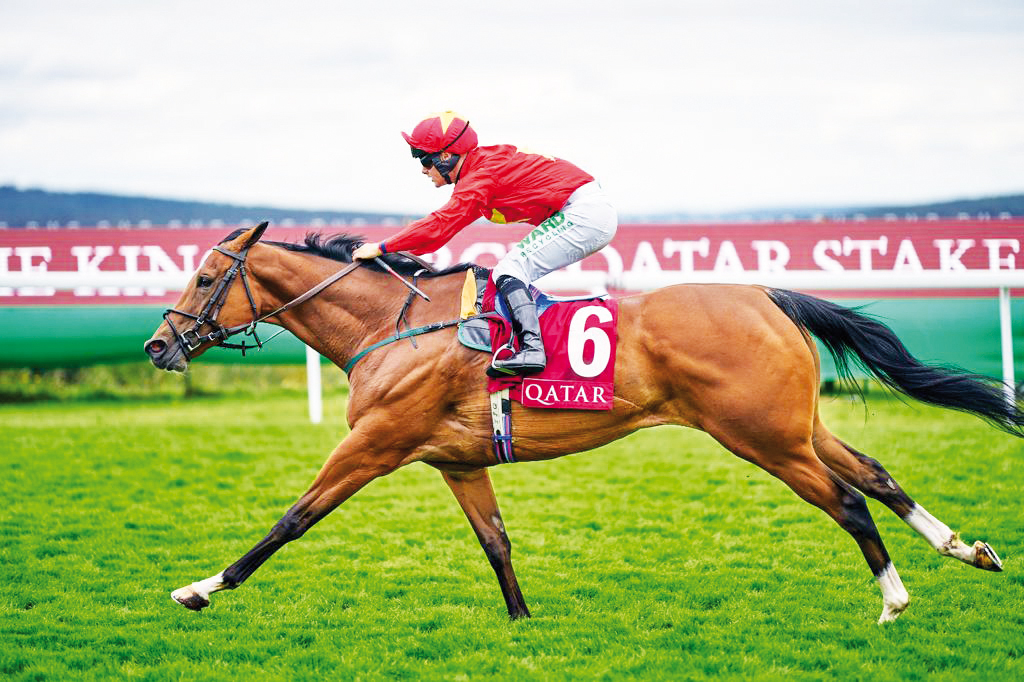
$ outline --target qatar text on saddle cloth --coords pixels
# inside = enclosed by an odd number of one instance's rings
[[[542,372],[535,375],[488,378],[488,391],[492,393],[507,388],[511,398],[528,407],[597,410],[613,409],[614,373],[617,339],[617,303],[615,299],[596,297],[556,302],[542,311],[540,317],[541,332],[547,357],[547,366]],[[505,319],[490,318],[492,353],[507,343],[512,333],[510,323]],[[496,291],[493,281],[488,279],[481,307],[485,311],[493,311]]]

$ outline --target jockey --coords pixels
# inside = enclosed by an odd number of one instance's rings
[[[523,150],[511,145],[478,146],[478,137],[468,120],[449,110],[423,119],[410,134],[401,133],[435,187],[454,185],[452,196],[444,206],[379,243],[364,243],[353,252],[353,259],[370,259],[389,252],[406,251],[419,255],[435,251],[480,216],[497,223],[525,222],[537,226],[494,266],[492,277],[510,312],[520,349],[511,357],[493,360],[489,373],[493,376],[536,373],[544,369],[546,361],[536,306],[529,289],[530,283],[553,271],[585,258],[610,242],[617,228],[617,212],[593,177],[567,161]]]

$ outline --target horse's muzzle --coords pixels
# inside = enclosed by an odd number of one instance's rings
[[[188,361],[180,346],[177,342],[170,343],[158,337],[153,337],[144,344],[144,349],[155,367],[169,371],[182,372],[187,368]]]

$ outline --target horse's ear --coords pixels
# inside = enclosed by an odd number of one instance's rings
[[[242,235],[243,239],[244,248],[248,248],[260,240],[269,225],[269,221],[264,221],[258,225]]]

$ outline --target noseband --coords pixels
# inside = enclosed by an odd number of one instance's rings
[[[328,286],[349,273],[361,264],[355,261],[342,270],[332,275],[301,295],[269,313],[260,316],[249,284],[245,262],[251,244],[236,253],[215,245],[213,249],[233,259],[232,264],[219,282],[213,294],[198,315],[172,308],[165,311],[163,318],[177,339],[186,358],[192,360],[192,353],[208,342],[226,348],[241,350],[243,357],[247,349],[262,348],[263,344],[256,333],[256,324],[294,307],[313,297]],[[240,273],[253,318],[249,323],[227,328],[217,322],[217,318],[226,301],[231,286]],[[183,332],[179,331],[170,318],[171,313],[180,315],[194,321],[193,326]],[[230,343],[225,342],[228,338],[243,332],[254,339],[254,345]],[[214,330],[204,335],[199,332],[208,323]]]

